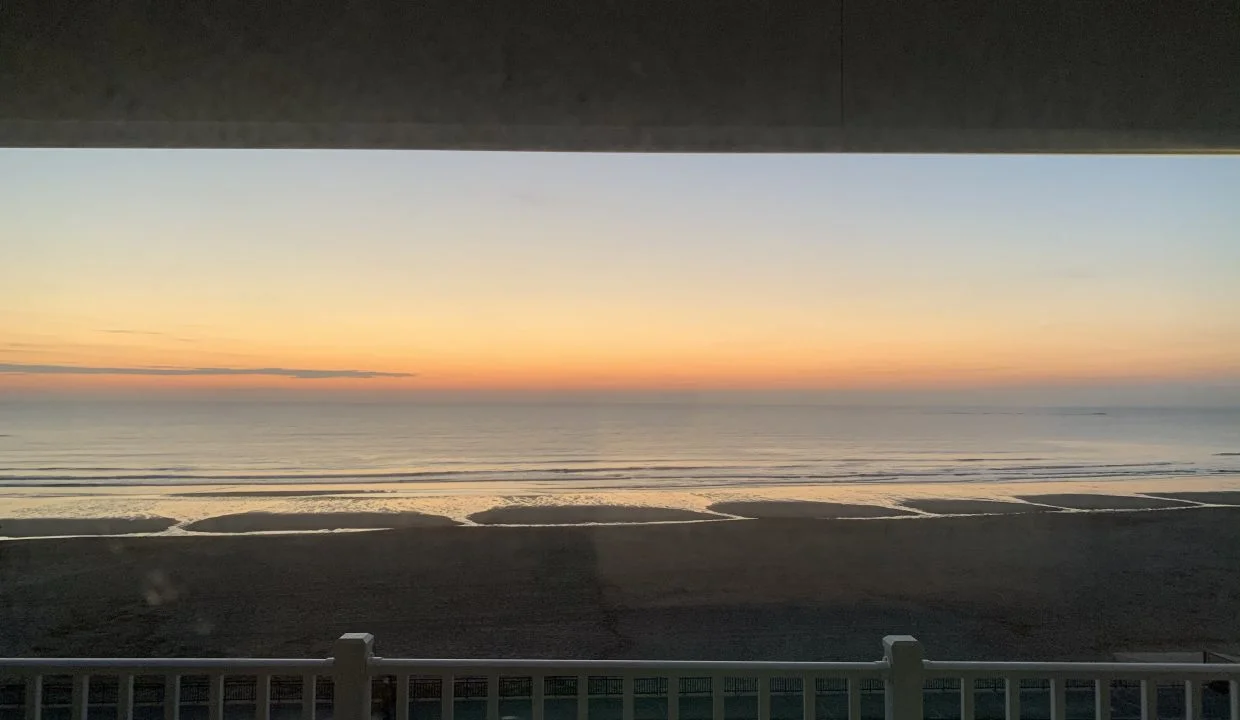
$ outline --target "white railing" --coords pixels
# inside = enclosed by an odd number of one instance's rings
[[[229,720],[233,717],[273,720],[273,712],[290,720],[419,720],[423,717],[454,720],[460,704],[472,704],[469,716],[500,720],[515,716],[532,720],[602,720],[705,720],[815,720],[822,716],[855,720],[878,716],[888,720],[922,720],[927,717],[977,720],[979,716],[1021,720],[1023,698],[1046,703],[1046,713],[1024,713],[1054,720],[1068,720],[1070,692],[1078,710],[1098,720],[1114,720],[1114,689],[1138,695],[1140,720],[1180,717],[1189,720],[1204,719],[1203,693],[1209,691],[1215,712],[1209,718],[1240,720],[1240,664],[946,662],[925,660],[920,643],[910,636],[887,636],[882,660],[871,662],[749,662],[394,659],[373,656],[373,636],[349,633],[337,640],[332,658],[296,660],[234,659],[0,659],[0,690],[20,688],[20,702],[0,691],[0,716],[44,720],[44,711],[68,707],[70,720],[94,720],[91,709],[116,707],[115,720],[134,720],[136,708],[159,705],[163,720],[180,720],[183,707],[206,705],[207,720]],[[155,700],[135,695],[135,677],[163,685]],[[46,701],[45,677],[60,681],[60,690],[68,689],[68,702]],[[92,700],[92,680],[112,677],[113,696]],[[1159,689],[1183,692],[1175,713],[1160,712],[1159,702],[1168,696]],[[205,698],[185,698],[181,692],[191,677],[206,685]],[[979,714],[976,699],[1002,695],[1002,708]],[[751,708],[740,712],[727,707],[729,698],[746,699]],[[518,697],[524,708],[501,713],[502,704]],[[840,707],[833,709],[818,706],[824,696]],[[236,712],[237,705],[253,705],[253,714]],[[281,696],[273,696],[273,678],[280,679]],[[1088,693],[1091,706],[1085,713],[1078,709]],[[1029,681],[1045,682],[1045,686],[1029,687]],[[316,689],[331,691],[324,699]]]

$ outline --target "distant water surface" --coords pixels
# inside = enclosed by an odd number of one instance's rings
[[[0,401],[0,487],[228,484],[249,485],[416,481],[446,484],[485,481],[597,483],[598,488],[683,488],[777,484],[989,482],[1070,479],[1134,479],[1157,476],[1228,476],[1240,474],[1240,409],[1160,408],[988,408],[942,407],[894,408],[795,405],[645,404],[441,404],[262,402]]]

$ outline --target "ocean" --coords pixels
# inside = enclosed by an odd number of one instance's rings
[[[885,407],[680,403],[458,403],[22,400],[0,402],[0,496],[51,488],[74,488],[80,492],[108,489],[225,485],[232,487],[430,484],[445,494],[465,492],[480,482],[498,488],[591,491],[642,489],[646,491],[872,484],[973,484],[1165,478],[1170,485],[1183,480],[1240,477],[1240,408],[1055,408]]]

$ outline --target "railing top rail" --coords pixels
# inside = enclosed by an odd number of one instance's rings
[[[865,662],[828,662],[600,660],[391,658],[375,657],[368,663],[372,674],[390,671],[433,675],[447,672],[510,673],[593,675],[648,673],[658,675],[770,674],[774,673],[880,677],[887,673],[890,665],[884,660]],[[152,674],[300,674],[310,671],[331,672],[334,659],[200,658],[0,658],[0,673],[15,674],[147,673]],[[996,677],[1059,678],[1183,676],[1240,679],[1240,664],[1220,663],[927,661],[922,664],[927,677]]]
[[[104,674],[119,672],[138,674],[247,673],[298,674],[311,670],[331,670],[332,659],[203,658],[0,658],[0,673],[21,674],[78,674],[89,671]]]
[[[886,661],[860,662],[681,661],[615,660],[542,660],[520,659],[437,659],[377,658],[371,663],[374,669],[414,672],[423,670],[433,674],[449,670],[476,670],[536,672],[542,674],[561,672],[568,674],[588,674],[627,673],[649,671],[655,674],[685,674],[698,673],[704,675],[732,672],[757,673],[785,672],[790,674],[827,673],[880,675],[888,669]]]
[[[1240,677],[1240,664],[1206,663],[1085,662],[1039,662],[925,661],[924,668],[927,675],[932,677],[989,676],[1018,676],[1034,678],[1061,677],[1077,677],[1084,678],[1102,676],[1127,677],[1178,676]]]

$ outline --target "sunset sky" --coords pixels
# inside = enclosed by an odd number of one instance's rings
[[[249,387],[315,389],[893,389],[1068,383],[1234,382],[1240,379],[1240,157],[725,156],[518,154],[346,151],[73,151],[0,151],[0,392]]]

